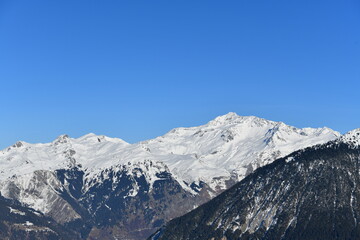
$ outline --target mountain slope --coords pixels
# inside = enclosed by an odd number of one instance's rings
[[[80,239],[80,236],[66,229],[51,219],[44,216],[40,213],[28,208],[24,207],[17,203],[13,201],[8,200],[0,196],[0,239],[43,239],[61,239],[65,240],[70,239]]]
[[[184,216],[171,221],[150,239],[156,240],[167,239],[215,239],[337,239],[360,239],[360,179],[359,175],[360,165],[360,129],[357,129],[332,142],[298,151],[257,170],[242,181],[212,200]]]
[[[299,129],[284,124],[255,117],[241,117],[233,113],[229,113],[199,127],[185,128],[177,128],[158,138],[134,144],[129,144],[119,139],[91,134],[75,139],[62,135],[51,143],[41,144],[33,144],[19,142],[0,152],[0,191],[5,197],[17,200],[53,218],[59,223],[92,239],[111,239],[118,236],[125,236],[129,239],[144,239],[164,223],[189,211],[212,198],[235,183],[260,166],[266,165],[279,157],[287,155],[293,151],[337,138],[340,134],[328,128],[313,129],[309,128]]]

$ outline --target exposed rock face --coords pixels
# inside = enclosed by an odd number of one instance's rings
[[[157,178],[152,185],[147,182],[142,168],[134,169],[131,173],[124,167],[115,171],[110,170],[102,172],[100,178],[105,180],[95,184],[80,198],[80,204],[88,209],[96,227],[90,232],[89,239],[106,239],[104,236],[108,235],[108,239],[112,239],[116,238],[123,239],[125,235],[127,239],[145,239],[159,227],[166,222],[187,212],[208,199],[199,195],[194,195],[184,190],[178,182],[166,171],[156,173]]]
[[[80,235],[71,231],[56,223],[53,219],[46,217],[39,212],[22,206],[18,203],[4,198],[0,195],[0,239],[19,239],[30,240],[34,239],[45,240],[51,239],[56,240],[80,239]]]
[[[123,239],[145,239],[166,222],[187,212],[210,199],[205,187],[200,189],[199,193],[195,195],[185,190],[181,186],[171,175],[163,163],[154,163],[149,160],[135,165],[118,166],[102,171],[90,182],[84,181],[84,172],[78,168],[60,169],[54,172],[44,171],[36,171],[27,183],[19,183],[16,177],[7,183],[8,193],[14,193],[8,197],[20,200],[24,203],[40,208],[46,215],[51,217],[68,229],[78,233],[82,238],[95,239],[112,239],[116,238]],[[152,171],[156,170],[155,174],[156,178],[151,185],[146,179],[147,170],[152,166]]]
[[[242,181],[212,200],[189,213],[179,218],[172,220],[151,237],[152,240],[161,240],[170,239],[177,240],[196,239],[200,240],[241,239],[360,239],[360,152],[358,131],[353,131],[337,140],[321,145],[301,150],[257,170]]]
[[[27,205],[32,207],[53,218],[58,222],[63,224],[81,217],[72,208],[67,201],[63,199],[60,193],[64,187],[56,176],[55,172],[40,170],[36,170],[25,178],[16,176],[5,182],[3,195],[8,198],[15,199]]]

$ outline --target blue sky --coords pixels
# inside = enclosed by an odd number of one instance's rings
[[[360,127],[360,1],[290,1],[286,0],[268,1],[177,1],[93,1],[37,1],[8,1],[0,0],[0,117],[0,148],[4,148],[18,140],[33,142],[49,142],[64,132],[75,138],[90,132],[121,138],[131,143],[159,136],[175,127],[201,125],[217,116],[231,111],[241,115],[254,115],[300,127],[318,127],[327,126],[342,132]]]

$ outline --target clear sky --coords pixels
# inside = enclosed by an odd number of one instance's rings
[[[201,125],[218,116],[231,111],[241,115],[253,115],[299,127],[318,127],[327,126],[343,133],[360,126],[360,2],[356,0],[316,0],[291,1],[287,0],[262,1],[256,0],[216,1],[206,0],[120,1],[78,0],[44,1],[34,0],[0,0],[0,149],[20,140],[31,142],[48,142],[65,133],[75,138],[90,132],[121,138],[130,143],[159,136],[176,127]]]

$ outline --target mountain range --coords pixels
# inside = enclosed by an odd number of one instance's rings
[[[328,128],[296,128],[282,123],[251,116],[245,117],[231,113],[218,117],[203,126],[174,129],[161,137],[133,144],[127,143],[121,139],[89,134],[76,139],[63,135],[49,143],[32,144],[20,141],[0,152],[0,191],[3,197],[19,202],[23,206],[38,212],[44,216],[53,219],[59,226],[64,227],[81,239],[145,239],[165,223],[190,211],[213,198],[243,179],[257,169],[270,164],[276,159],[284,157],[298,150],[339,139],[340,134]]]

